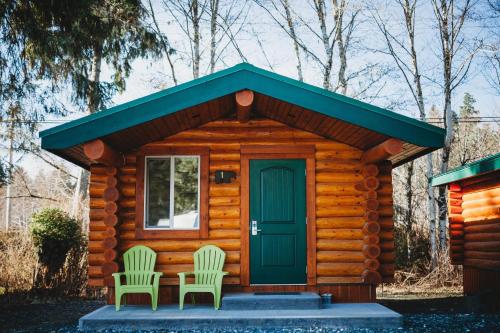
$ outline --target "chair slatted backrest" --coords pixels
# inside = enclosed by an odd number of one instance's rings
[[[148,247],[142,245],[138,245],[131,248],[124,253],[123,258],[125,270],[126,281],[127,285],[150,285],[152,273],[154,269],[156,261],[156,253]]]
[[[194,263],[195,283],[205,285],[211,285],[215,283],[217,276],[217,272],[222,271],[224,265],[225,257],[225,252],[216,246],[212,245],[206,245],[201,248],[194,253]]]

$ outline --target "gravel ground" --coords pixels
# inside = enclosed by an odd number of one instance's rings
[[[386,300],[380,302],[404,315],[404,323],[402,327],[395,329],[327,329],[319,327],[312,327],[308,329],[287,329],[275,330],[266,332],[305,333],[341,332],[346,333],[392,333],[413,332],[432,333],[436,332],[447,333],[487,333],[500,332],[500,314],[475,314],[467,313],[462,298],[453,297],[448,299],[436,299],[414,300],[410,301]],[[79,332],[77,328],[78,319],[85,314],[103,305],[103,302],[91,301],[68,301],[49,304],[28,304],[12,305],[0,304],[0,332],[10,333],[12,332],[75,333]],[[238,332],[237,330],[215,330],[210,333],[229,333]],[[249,333],[264,332],[258,329],[249,329],[242,332]],[[102,333],[114,333],[118,331],[109,330]],[[170,330],[162,330],[156,332],[174,332]],[[188,331],[194,333],[201,333],[201,331]]]

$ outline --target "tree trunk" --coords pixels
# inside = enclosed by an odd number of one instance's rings
[[[8,174],[6,190],[5,205],[5,231],[9,231],[11,218],[11,199],[12,193],[11,195],[12,184],[13,176],[12,178],[13,170],[13,160],[14,138],[14,121],[13,110],[11,110],[10,121],[8,129],[8,138],[9,142],[8,151]]]
[[[342,0],[339,8],[337,0],[332,0],[333,4],[334,19],[336,23],[336,34],[335,38],[338,45],[339,55],[339,59],[338,84],[338,88],[340,89],[340,93],[345,95],[347,90],[347,80],[345,76],[347,65],[346,52],[342,34],[343,30],[343,18],[345,7],[345,0]]]
[[[302,65],[301,62],[299,46],[297,39],[297,34],[296,36],[295,28],[293,24],[293,20],[291,15],[290,6],[288,0],[282,0],[282,4],[284,8],[287,22],[290,33],[290,35],[293,41],[294,45],[294,49],[297,61],[297,69],[298,77],[299,81],[303,81]]]
[[[413,195],[414,197],[413,189],[413,185],[414,165],[414,161],[412,161],[406,165],[406,198],[407,208],[405,216],[406,223],[405,225],[407,241],[407,262],[409,263],[411,259],[411,244],[413,225]]]
[[[329,36],[327,32],[325,12],[325,5],[324,0],[314,0],[316,12],[320,26],[322,43],[324,47],[326,56],[326,60],[323,65],[323,87],[329,90],[331,89],[331,85],[330,81],[331,71],[333,64],[333,46],[330,46]]]
[[[211,32],[210,55],[210,73],[213,73],[215,69],[216,47],[217,24],[218,12],[219,4],[219,0],[211,0],[210,6],[211,8],[210,28]]]
[[[434,189],[431,184],[431,180],[433,175],[433,166],[432,153],[427,155],[427,168],[426,172],[427,184],[427,208],[429,224],[429,231],[431,259],[431,262],[433,269],[437,264],[436,230],[436,213],[435,198]]]
[[[191,16],[193,27],[193,78],[196,79],[199,77],[200,59],[200,38],[199,11],[198,0],[193,0],[191,6]]]

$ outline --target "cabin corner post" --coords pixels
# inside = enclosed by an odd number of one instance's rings
[[[379,236],[380,226],[378,222],[379,216],[377,210],[379,206],[377,191],[379,184],[377,177],[379,170],[375,164],[367,164],[362,167],[363,180],[359,182],[356,186],[357,189],[364,192],[365,204],[365,213],[364,218],[365,222],[362,229],[364,234],[363,241],[363,253],[365,257],[364,264],[364,269],[361,276],[363,283],[377,285],[383,280],[378,270],[380,266],[379,257],[381,252],[379,244],[380,242]]]
[[[449,206],[448,211],[449,229],[450,245],[449,252],[451,263],[454,265],[461,265],[464,261],[464,219],[462,215],[462,187],[458,184],[450,184],[448,187],[448,200]]]
[[[380,185],[377,191],[379,206],[378,210],[379,216],[380,231],[379,233],[381,253],[379,257],[380,265],[379,272],[382,277],[382,282],[391,282],[394,280],[395,264],[394,224],[393,217],[394,213],[393,200],[392,171],[392,163],[389,161],[382,161],[377,164],[379,171],[378,180],[379,178]]]
[[[106,227],[103,234],[105,236],[102,242],[104,250],[104,262],[102,266],[102,271],[104,279],[105,285],[109,287],[115,285],[111,274],[118,272],[119,266],[117,261],[118,257],[117,252],[118,242],[118,234],[117,229],[119,220],[118,215],[118,203],[120,196],[118,188],[118,171],[116,167],[106,167],[106,186],[103,193],[104,205],[104,223]]]

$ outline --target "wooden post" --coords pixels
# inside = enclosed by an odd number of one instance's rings
[[[385,141],[378,145],[367,150],[362,154],[361,159],[362,163],[366,164],[379,162],[380,161],[386,160],[391,156],[397,154],[402,151],[403,146],[403,142],[397,139],[392,138]]]
[[[119,167],[123,166],[124,162],[124,158],[121,153],[116,151],[101,140],[99,139],[84,144],[83,149],[86,156],[88,158],[95,163],[99,163],[103,164],[107,166]]]
[[[249,90],[243,90],[236,93],[235,96],[237,112],[237,118],[240,123],[248,122],[250,118],[250,114],[252,107],[254,99],[254,95],[253,91]]]

